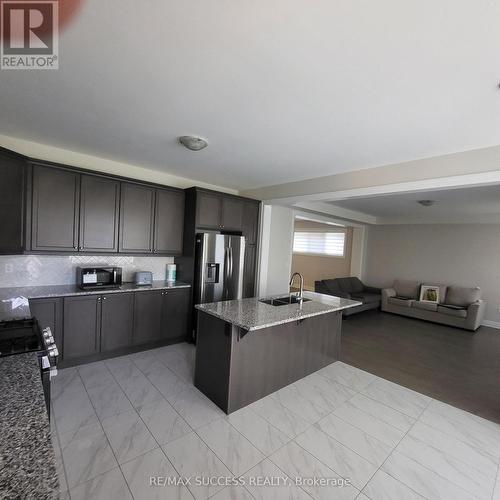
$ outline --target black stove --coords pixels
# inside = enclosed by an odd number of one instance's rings
[[[41,329],[36,319],[31,316],[28,300],[23,297],[0,301],[0,358],[14,355],[18,355],[31,352],[36,353],[38,357],[47,410],[50,418],[50,378],[57,374],[56,367],[59,353],[50,328]]]

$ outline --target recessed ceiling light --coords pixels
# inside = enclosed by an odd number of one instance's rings
[[[433,200],[418,200],[418,203],[423,206],[425,207],[429,207],[435,204],[435,201]]]
[[[208,142],[204,139],[199,137],[191,136],[182,136],[177,140],[184,146],[188,149],[192,151],[200,151],[208,146]]]

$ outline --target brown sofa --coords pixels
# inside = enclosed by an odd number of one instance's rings
[[[393,313],[461,328],[468,330],[475,331],[480,327],[484,316],[486,305],[481,298],[481,291],[479,287],[463,287],[443,285],[435,285],[431,283],[420,283],[416,281],[396,280],[391,288],[382,289],[382,311]],[[439,303],[419,302],[421,284],[439,286]]]

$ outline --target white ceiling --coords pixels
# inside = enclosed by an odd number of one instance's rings
[[[458,189],[453,189],[388,195],[365,198],[355,198],[330,202],[335,207],[339,207],[375,217],[377,223],[431,222],[465,222],[478,221],[491,222],[500,220],[500,185]],[[436,203],[430,207],[425,207],[416,202],[419,200],[432,200]]]
[[[380,0],[376,2],[365,0],[214,0],[209,2],[160,0],[87,0],[79,16],[60,38],[60,71],[0,71],[0,133],[169,172],[181,176],[239,189],[270,185],[500,144],[500,100],[498,59],[500,52],[500,3],[496,0]],[[176,144],[177,135],[198,134],[209,139],[210,148],[196,154]]]

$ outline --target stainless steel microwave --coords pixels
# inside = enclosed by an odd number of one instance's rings
[[[77,283],[80,288],[85,290],[94,289],[106,289],[119,288],[122,283],[122,268],[118,267],[97,266],[93,267],[77,267]]]

